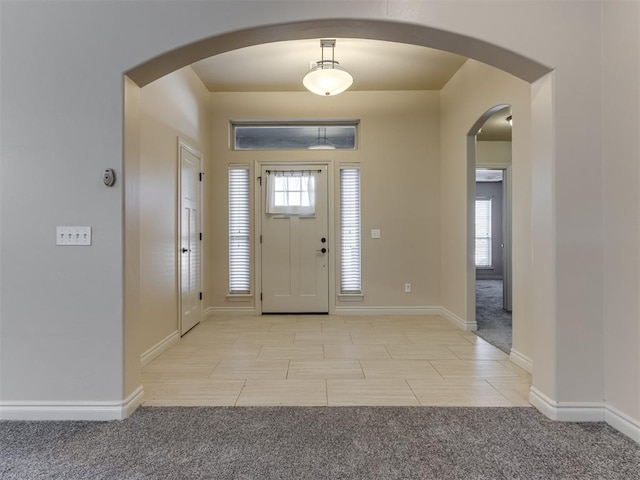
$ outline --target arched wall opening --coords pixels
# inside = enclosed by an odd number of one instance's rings
[[[289,23],[251,28],[215,36],[180,47],[160,55],[132,68],[125,73],[137,86],[142,87],[169,73],[208,57],[240,48],[271,42],[329,37],[359,38],[411,44],[446,51],[468,57],[502,70],[530,83],[549,73],[551,69],[539,63],[504,48],[467,36],[421,25],[387,21],[373,20],[332,19]]]
[[[513,153],[510,146],[507,153],[502,148],[501,155],[489,156],[480,148],[478,136],[489,119],[495,116],[505,120],[505,111],[511,112],[511,104],[498,104],[485,111],[474,123],[467,134],[467,233],[467,249],[468,261],[467,266],[468,298],[467,319],[471,322],[475,322],[480,331],[482,321],[477,317],[479,293],[476,282],[480,278],[491,278],[494,282],[499,276],[502,284],[502,308],[512,316],[511,299],[512,288],[511,283],[511,198],[512,194],[511,183]],[[502,232],[499,238],[490,240],[490,250],[495,253],[498,247],[503,255],[495,266],[491,261],[491,268],[485,271],[491,273],[490,277],[482,271],[482,276],[478,277],[479,272],[476,263],[476,202],[480,195],[476,173],[478,169],[498,170],[502,172],[501,195],[496,194],[499,207],[493,207],[491,214],[491,222],[496,211],[502,212],[498,215],[497,221]],[[522,363],[517,355],[510,355],[512,361],[531,373],[531,362]],[[514,342],[505,350],[507,338],[500,340],[504,351],[509,354]],[[518,330],[520,326],[518,321],[512,323],[512,329]]]
[[[467,290],[469,293],[467,296],[467,308],[466,315],[467,321],[474,323],[476,320],[476,300],[475,296],[476,286],[476,267],[472,260],[474,258],[475,246],[473,235],[475,228],[475,216],[471,214],[475,211],[474,200],[475,202],[475,175],[477,155],[476,138],[485,122],[495,113],[509,106],[508,104],[498,104],[485,111],[474,123],[469,130],[466,138],[467,146],[467,210],[469,213],[467,216],[467,230],[468,234],[467,241]]]
[[[531,83],[549,73],[550,69],[536,62],[501,47],[462,35],[418,25],[385,21],[363,20],[318,20],[252,28],[216,36],[175,49],[152,59],[127,71],[124,82],[125,100],[125,132],[124,165],[126,182],[125,201],[125,397],[140,386],[140,354],[138,343],[140,332],[136,322],[141,294],[139,287],[140,263],[139,212],[138,208],[139,190],[140,145],[137,136],[140,126],[140,89],[162,76],[210,56],[247,46],[278,41],[326,37],[348,37],[391,41],[429,47],[456,53],[490,65]],[[459,298],[444,299],[445,307],[450,309],[454,315],[465,316],[462,320],[468,322],[474,315],[470,306],[474,299],[469,270],[466,266],[466,285],[462,292],[462,297],[466,303],[466,309],[460,310],[457,305]],[[540,109],[551,111],[550,98],[544,98]],[[459,141],[466,146],[468,126],[460,126],[464,130]],[[541,377],[553,377],[553,369],[550,365],[549,371],[541,373]],[[465,229],[469,231],[469,218],[464,217]],[[467,243],[467,235],[461,240]],[[540,334],[547,337],[549,331]],[[465,182],[470,182],[468,174]]]

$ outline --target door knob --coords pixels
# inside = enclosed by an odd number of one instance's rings
[[[189,251],[187,248],[182,248],[182,253],[185,253]]]
[[[327,252],[327,249],[323,247],[320,251],[320,252],[324,254],[325,253]]]

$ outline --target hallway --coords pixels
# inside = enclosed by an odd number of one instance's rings
[[[458,330],[442,317],[414,316],[397,317],[367,316],[286,316],[243,317],[233,316],[211,318],[199,325],[142,370],[146,406],[318,406],[373,405],[492,406],[526,406],[531,379],[529,374],[510,362],[507,355],[472,333]]]

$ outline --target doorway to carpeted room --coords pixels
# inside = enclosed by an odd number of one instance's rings
[[[509,355],[512,345],[512,313],[504,309],[503,304],[503,281],[495,279],[476,279],[476,318],[478,329],[475,333],[480,337]]]

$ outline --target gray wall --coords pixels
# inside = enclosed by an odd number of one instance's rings
[[[36,408],[68,406],[81,418],[108,405],[117,407],[133,388],[124,384],[131,367],[122,363],[128,328],[139,329],[136,317],[123,314],[125,283],[125,240],[124,183],[108,189],[101,184],[102,171],[109,166],[123,173],[123,72],[177,48],[213,36],[276,24],[280,30],[262,30],[245,42],[279,41],[294,28],[296,38],[318,37],[326,32],[419,42],[469,55],[532,82],[532,115],[515,115],[523,132],[533,133],[531,186],[532,220],[530,227],[532,277],[531,306],[535,317],[534,392],[537,406],[549,416],[597,419],[620,419],[616,427],[640,430],[639,319],[636,293],[640,290],[638,234],[638,117],[640,4],[636,2],[560,1],[509,2],[421,2],[344,1],[332,3],[331,10],[321,3],[267,0],[250,2],[114,2],[108,1],[0,2],[0,99],[1,217],[0,392],[3,409],[15,408],[23,417]],[[441,195],[460,214],[450,215],[443,235],[442,270],[466,273],[466,246],[455,240],[465,234],[466,177],[461,174],[467,130],[490,105],[481,105],[461,123],[456,115],[442,115],[442,164],[441,175],[463,179]],[[55,225],[93,225],[95,245],[84,249],[55,248]],[[461,288],[456,274],[442,278],[442,294],[451,312],[461,312],[470,293]],[[331,28],[301,28],[294,22],[313,22],[332,19]],[[530,59],[549,68],[526,74],[531,64]],[[344,19],[354,19],[349,31],[339,29]],[[376,20],[375,30],[366,31],[369,20]],[[520,134],[514,126],[514,147]],[[381,29],[388,21],[394,29]]]

